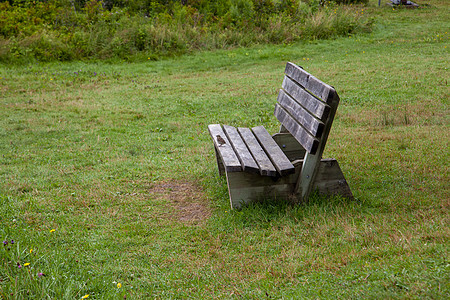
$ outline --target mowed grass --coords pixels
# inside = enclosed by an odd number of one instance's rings
[[[157,62],[125,63],[84,62],[0,67],[0,237],[8,244],[0,245],[0,296],[5,299],[79,299],[85,296],[96,299],[201,298],[449,298],[449,293],[449,107],[449,46],[448,3],[435,0],[417,10],[379,8],[373,3],[363,12],[377,18],[374,33],[326,41],[201,53]],[[351,201],[337,197],[314,197],[307,203],[294,206],[278,201],[252,205],[238,212],[230,210],[225,180],[218,177],[213,147],[207,129],[208,124],[217,123],[241,126],[263,125],[272,133],[279,129],[273,110],[286,61],[292,61],[336,88],[342,100],[323,156],[337,158],[356,199]]]

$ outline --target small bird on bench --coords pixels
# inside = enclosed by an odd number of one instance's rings
[[[216,135],[217,141],[219,143],[219,147],[223,146],[225,143],[226,145],[226,141],[219,135]]]

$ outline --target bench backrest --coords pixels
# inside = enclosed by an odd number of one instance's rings
[[[313,155],[317,153],[321,156],[339,102],[339,98],[334,88],[311,75],[300,67],[288,62],[285,71],[285,77],[277,101],[274,114],[281,123],[296,139],[305,149],[309,153]]]

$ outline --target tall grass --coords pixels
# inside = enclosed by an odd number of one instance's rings
[[[262,44],[287,44],[301,40],[324,39],[371,30],[371,21],[360,14],[358,8],[334,5],[322,6],[314,2],[306,3],[293,1],[291,10],[286,11],[280,10],[258,15],[253,10],[253,6],[248,7],[244,5],[239,10],[231,4],[229,12],[221,16],[208,16],[189,6],[174,5],[170,11],[165,11],[150,17],[142,14],[131,14],[126,8],[107,11],[97,4],[93,8],[89,5],[81,12],[72,11],[69,7],[60,7],[53,2],[41,3],[36,7],[18,7],[2,4],[3,10],[0,14],[3,39],[0,37],[0,61],[6,62],[38,60],[43,61],[57,60],[62,61],[89,58],[105,59],[110,58],[131,59],[146,56],[153,58],[192,52],[199,50],[226,49]],[[20,16],[28,14],[35,15],[36,22],[30,22]],[[18,24],[14,27],[8,26],[12,23]]]

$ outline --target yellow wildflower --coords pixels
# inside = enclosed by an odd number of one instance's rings
[[[85,299],[89,297],[89,294],[87,294],[85,295],[80,299]]]
[[[117,283],[117,288],[121,288],[122,287],[121,283]]]
[[[25,267],[31,264],[29,263],[25,263],[23,266]]]

